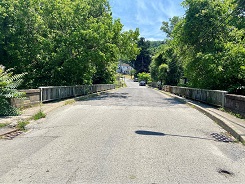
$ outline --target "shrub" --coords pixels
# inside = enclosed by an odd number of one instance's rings
[[[139,82],[140,81],[145,81],[146,83],[151,81],[151,77],[149,73],[141,72],[143,73],[138,73]]]
[[[17,87],[21,84],[23,80],[22,79],[25,74],[15,74],[15,75],[10,71],[12,70],[3,70],[5,69],[4,66],[0,65],[0,107],[0,116],[18,115],[18,110],[14,107],[11,106],[10,101],[11,98],[22,98],[24,95],[24,93],[20,92],[17,91]]]
[[[229,91],[227,92],[239,95],[244,95],[245,97],[245,86],[239,86],[235,85],[227,90]]]

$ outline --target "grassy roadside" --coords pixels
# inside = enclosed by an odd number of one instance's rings
[[[30,124],[30,120],[35,120],[35,121],[46,117],[46,114],[42,111],[40,109],[40,111],[27,120],[22,120],[17,123],[16,128],[19,130],[24,131],[28,130],[26,128],[26,125]]]
[[[22,131],[26,131],[26,125],[27,125],[31,122],[27,121],[22,121],[18,122],[18,123],[16,127],[17,129]]]
[[[237,113],[235,113],[231,111],[227,110],[223,108],[219,108],[219,110],[227,113],[240,119],[245,119],[243,116]]]
[[[0,128],[3,128],[7,126],[9,124],[5,123],[0,123]]]

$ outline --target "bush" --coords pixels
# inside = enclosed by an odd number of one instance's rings
[[[8,100],[2,97],[0,97],[0,108],[1,106],[0,111],[0,116],[15,116],[19,114],[18,108],[17,110],[15,107],[14,107],[10,105],[10,101],[9,103]]]
[[[237,88],[236,93],[236,94],[240,95],[244,95],[245,97],[245,86],[241,86]]]
[[[245,97],[245,86],[234,86],[228,89],[229,94],[230,93],[238,95],[244,95]]]
[[[149,73],[141,72],[143,73],[138,73],[137,77],[138,76],[139,81],[145,81],[146,83],[151,82],[151,77]]]
[[[11,98],[22,98],[24,95],[24,93],[20,92],[17,91],[17,87],[22,83],[22,79],[25,74],[18,74],[14,75],[11,71],[11,70],[4,71],[4,66],[0,65],[0,107],[0,116],[18,115],[18,110],[14,107],[11,106],[10,101]]]

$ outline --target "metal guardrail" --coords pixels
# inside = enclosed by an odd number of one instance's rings
[[[218,106],[224,107],[225,103],[225,95],[229,92],[225,91],[215,90],[211,90],[192,88],[182,87],[174,86],[170,86],[169,88],[170,92],[180,96],[202,102],[213,105]]]
[[[94,85],[88,85],[70,86],[53,86],[43,87],[39,87],[40,91],[40,101],[43,102],[51,101],[61,99],[79,96],[90,94],[94,93],[108,90],[115,89],[115,85],[113,84],[98,84]]]

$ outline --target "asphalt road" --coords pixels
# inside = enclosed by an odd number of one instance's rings
[[[127,81],[128,87],[104,93],[99,96],[62,107],[52,112],[44,119],[30,125],[30,130],[10,141],[0,139],[0,183],[122,183],[145,183],[149,184],[172,183],[245,183],[245,148],[239,143],[227,143],[216,141],[210,134],[215,133],[226,133],[218,125],[203,114],[191,107],[181,103],[152,89],[140,86],[135,82]]]

